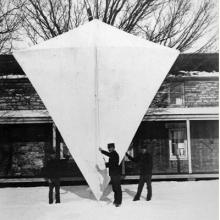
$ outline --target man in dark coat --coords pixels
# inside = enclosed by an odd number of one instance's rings
[[[67,156],[65,160],[56,159],[56,153],[53,149],[50,153],[50,158],[47,162],[45,167],[44,168],[44,175],[48,178],[49,188],[49,204],[52,204],[53,202],[53,189],[55,186],[55,197],[56,203],[60,203],[60,182],[61,168],[63,164],[63,162],[67,162],[69,160],[69,156]]]
[[[122,201],[122,197],[121,182],[120,178],[121,176],[120,171],[119,160],[119,156],[117,152],[115,151],[115,147],[114,143],[110,143],[109,145],[108,143],[108,150],[109,152],[102,150],[102,148],[100,148],[98,149],[102,152],[101,153],[109,157],[109,161],[110,162],[106,163],[106,167],[109,168],[109,173],[112,185],[112,189],[114,193],[114,200],[113,204],[117,207],[118,207],[121,205]]]
[[[135,158],[132,157],[126,153],[126,156],[132,161],[137,163],[138,161],[140,164],[140,176],[139,180],[138,189],[136,194],[133,200],[134,201],[140,200],[141,192],[142,194],[143,187],[146,181],[147,187],[147,191],[148,191],[146,200],[149,201],[151,200],[152,196],[152,192],[151,179],[152,175],[153,163],[152,157],[147,151],[147,146],[145,145],[144,144],[141,148],[141,154],[139,155]]]

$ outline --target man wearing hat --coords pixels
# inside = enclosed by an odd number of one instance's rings
[[[120,178],[121,176],[120,171],[119,160],[119,156],[117,152],[115,151],[115,147],[114,143],[110,143],[109,145],[108,143],[108,150],[109,152],[102,150],[102,148],[99,148],[99,151],[101,151],[101,153],[109,157],[109,162],[104,164],[109,168],[109,173],[111,180],[112,185],[112,189],[114,193],[114,200],[113,204],[117,207],[118,207],[121,205],[122,201],[122,194]]]
[[[127,152],[126,155],[131,161],[132,161],[136,163],[139,162],[140,164],[140,175],[137,193],[136,194],[133,200],[133,201],[137,201],[140,200],[141,192],[142,194],[143,187],[146,182],[147,186],[147,196],[146,200],[149,201],[151,200],[152,194],[151,178],[152,176],[153,162],[152,157],[147,151],[147,147],[146,145],[142,145],[141,148],[141,154],[139,155],[135,158],[131,157]]]

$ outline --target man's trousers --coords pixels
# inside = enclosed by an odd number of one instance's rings
[[[114,203],[120,205],[122,202],[122,194],[121,185],[120,174],[117,175],[111,176],[109,177],[111,177],[112,189],[114,193]]]
[[[146,182],[147,186],[147,198],[145,199],[150,200],[151,200],[152,194],[151,178],[153,176],[150,174],[146,175],[140,175],[140,177],[138,187],[137,193],[135,197],[137,199],[139,199],[141,195],[143,188],[143,187]]]
[[[58,178],[51,178],[53,179],[49,179],[49,204],[52,204],[53,202],[53,189],[55,186],[55,197],[56,203],[60,203],[60,179]]]

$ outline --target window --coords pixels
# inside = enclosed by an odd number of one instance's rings
[[[160,87],[151,103],[150,108],[162,108],[170,106],[183,106],[185,105],[184,96],[184,83],[182,82],[170,82],[166,83],[163,83]]]
[[[181,159],[182,160],[187,159],[187,145],[186,134],[186,130],[184,129],[170,129],[169,132],[169,143],[170,159],[173,160],[177,160]]]
[[[66,145],[64,141],[63,141],[61,142],[60,143],[60,158],[63,159],[68,155],[70,156],[70,159],[73,159],[69,150]]]
[[[170,83],[169,90],[169,101],[170,105],[184,105],[184,84],[180,82],[175,82],[177,83]]]

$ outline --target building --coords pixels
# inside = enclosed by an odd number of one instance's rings
[[[218,178],[219,166],[219,133],[218,129],[219,107],[219,54],[181,54],[175,63],[155,96],[140,125],[134,137],[129,149],[132,155],[139,154],[141,143],[147,143],[149,152],[153,155],[154,164],[153,173],[153,179],[177,179]],[[57,148],[57,157],[63,158],[68,150],[60,134],[40,98],[35,90],[16,61],[13,56],[6,55],[0,57],[0,170],[0,183],[5,182],[37,182],[46,180],[41,175],[41,169],[48,157],[48,151],[52,148]],[[83,180],[83,177],[72,157],[63,171],[63,180]],[[138,176],[138,165],[126,160],[126,157],[122,162],[122,179],[136,179]]]

